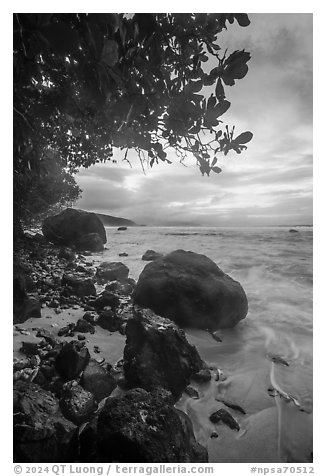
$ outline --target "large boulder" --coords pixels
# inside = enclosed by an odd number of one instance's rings
[[[20,380],[15,383],[13,395],[14,397],[14,422],[13,426],[14,440],[14,461],[21,463],[38,463],[69,462],[73,461],[73,441],[76,429],[75,425],[64,417],[60,409],[58,401],[52,393],[33,383],[28,383]]]
[[[134,301],[141,306],[150,308],[156,313],[172,320],[181,326],[213,330],[235,326],[240,320],[245,318],[248,310],[248,304],[246,295],[241,285],[226,274],[211,260],[203,255],[188,251],[177,250],[146,265],[140,276],[133,295]]]
[[[101,221],[96,214],[84,211],[68,208],[57,215],[51,216],[45,219],[42,224],[42,228],[43,234],[46,240],[58,245],[68,246],[75,245],[83,236],[95,233],[100,237],[102,243],[106,243],[106,234],[105,229]]]
[[[109,397],[98,415],[96,433],[96,441],[98,462],[105,462],[118,461],[122,463],[191,463],[207,462],[207,451],[195,442],[192,429],[185,428],[184,422],[180,419],[178,410],[173,407],[173,402],[169,393],[161,389],[151,394],[142,389],[132,389],[121,397]]]
[[[189,344],[183,331],[171,321],[156,315],[150,310],[135,308],[133,317],[128,318],[126,329],[126,345],[124,351],[124,371],[127,382],[130,387],[141,387],[149,391],[161,387],[171,392],[176,401],[190,382],[190,377],[200,371],[205,364],[201,359],[195,347]]]

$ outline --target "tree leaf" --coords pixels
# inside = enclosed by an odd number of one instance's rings
[[[209,98],[207,102],[207,108],[208,110],[213,109],[216,104],[216,99],[213,95],[213,93]]]
[[[222,48],[220,46],[215,44],[211,43],[211,47],[216,51],[220,50]]]
[[[229,108],[231,104],[229,101],[225,100],[220,102],[219,102],[214,109],[214,114],[215,118],[219,117],[225,113]]]
[[[218,140],[218,138],[222,135],[222,131],[220,130],[216,132],[215,135],[215,139]]]
[[[215,79],[219,77],[219,75],[223,72],[223,68],[220,66],[216,66],[218,67],[213,68],[209,74],[209,77],[215,80]]]
[[[214,157],[211,164],[212,168],[216,163],[217,161],[217,157]]]
[[[201,124],[199,120],[190,130],[189,128],[189,133],[191,134],[195,134],[199,133],[199,132],[201,128]]]
[[[247,131],[242,133],[232,141],[238,144],[243,144],[247,143],[252,140],[253,136],[253,134],[249,131]]]
[[[203,53],[202,52],[199,56],[199,60],[203,62],[207,62],[208,61],[208,57]]]
[[[237,50],[230,55],[223,63],[223,70],[220,76],[223,80],[225,84],[230,85],[235,85],[234,79],[242,79],[246,75],[248,71],[248,67],[246,64],[250,58],[250,54],[244,50],[240,51]]]
[[[240,26],[245,27],[249,25],[250,23],[250,21],[248,15],[243,13],[235,13],[233,14],[235,18]]]
[[[197,80],[199,81],[191,81],[185,86],[184,91],[186,94],[199,92],[202,88],[203,84],[202,80]]]
[[[212,85],[214,83],[217,76],[216,75],[210,76],[212,75],[205,74],[203,77],[203,85],[206,86]]]
[[[216,84],[215,93],[216,96],[219,101],[224,100],[225,96],[224,90],[221,79],[219,78]]]
[[[211,170],[216,173],[221,173],[222,171],[223,170],[219,167],[215,166],[216,167],[212,167]]]

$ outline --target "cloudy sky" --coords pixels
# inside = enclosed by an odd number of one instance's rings
[[[162,164],[147,170],[145,176],[135,154],[132,169],[125,163],[98,165],[80,171],[76,178],[83,191],[82,197],[75,207],[132,219],[140,224],[164,225],[183,224],[222,226],[242,226],[312,224],[312,14],[274,14],[260,13],[249,15],[252,24],[244,29],[234,24],[220,34],[219,43],[222,48],[227,47],[230,52],[236,49],[246,49],[252,55],[247,76],[232,86],[225,89],[227,99],[231,101],[231,109],[221,118],[229,125],[235,125],[238,132],[249,130],[254,133],[254,139],[240,156],[234,153],[219,157],[219,164],[223,170],[222,174],[202,177],[191,158],[186,162],[187,167],[180,165],[172,154],[169,158],[176,161],[172,165]]]

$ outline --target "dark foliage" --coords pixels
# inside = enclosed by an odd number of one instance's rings
[[[14,175],[15,213],[23,218],[29,214],[25,203],[32,204],[37,212],[56,201],[59,195],[61,201],[77,199],[79,191],[72,176],[81,166],[87,167],[95,163],[113,159],[114,146],[125,150],[125,161],[131,148],[136,150],[142,164],[146,160],[152,165],[161,161],[169,162],[166,150],[172,147],[181,161],[189,153],[194,155],[203,175],[222,171],[216,165],[218,151],[226,154],[232,149],[240,153],[253,135],[248,131],[234,138],[234,131],[217,129],[222,122],[220,118],[230,107],[230,102],[225,99],[224,85],[232,86],[247,74],[250,55],[244,51],[220,54],[217,37],[227,23],[236,20],[241,27],[250,24],[247,14],[133,14],[22,14],[18,13],[13,16],[14,46]],[[206,99],[205,86],[213,86],[215,92]],[[207,60],[213,57],[215,65],[213,69],[207,71]],[[47,184],[48,178],[54,178],[51,194]],[[42,198],[38,206],[33,199],[36,195]]]

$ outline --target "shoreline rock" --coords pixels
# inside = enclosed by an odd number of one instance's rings
[[[152,309],[156,314],[163,316],[172,320],[182,327],[193,327],[213,331],[223,328],[234,327],[238,322],[246,317],[248,309],[248,303],[246,295],[241,285],[226,274],[212,261],[204,255],[182,250],[178,250],[147,264],[139,277],[133,296],[135,303],[143,307]]]
[[[176,401],[190,382],[191,377],[203,369],[204,364],[195,347],[189,344],[182,329],[169,320],[156,315],[151,311],[137,307],[134,310],[134,316],[128,319],[126,329],[126,344],[124,352],[124,371],[127,382],[130,387],[141,387],[149,391],[161,387],[171,392]]]
[[[22,463],[49,463],[68,462],[74,459],[74,448],[73,441],[77,427],[71,422],[64,417],[59,407],[59,403],[51,392],[43,389],[38,385],[33,383],[18,381],[14,386],[14,461]]]
[[[103,407],[99,412],[96,429],[96,438],[97,454],[100,462],[118,461],[124,463],[191,463],[202,463],[208,461],[207,451],[195,441],[191,422],[185,413],[182,421],[180,417],[181,412],[173,407],[173,401],[169,392],[158,388],[153,394],[139,388],[128,391],[123,397],[115,397],[107,399]]]
[[[94,359],[90,359],[86,367],[83,372],[81,383],[84,389],[90,392],[94,395],[95,399],[98,403],[104,398],[108,397],[117,386],[116,382],[110,373],[106,370]]]
[[[90,355],[88,349],[82,345],[79,345],[77,341],[71,341],[71,342],[64,344],[60,352],[57,356],[55,362],[55,367],[57,371],[63,379],[68,380],[72,380],[78,377],[80,373],[84,370],[88,363],[90,359]]]
[[[128,278],[129,269],[126,265],[121,262],[105,262],[107,261],[101,263],[97,268],[96,274],[96,278],[99,278],[100,280],[107,281],[123,280]]]
[[[68,208],[60,213],[50,216],[43,220],[42,225],[42,231],[45,239],[55,244],[60,245],[69,246],[78,244],[84,247],[88,244],[93,248],[95,243],[99,242],[97,238],[90,239],[89,235],[97,234],[102,243],[105,244],[107,240],[106,237],[106,233],[103,224],[96,214],[80,210]],[[97,249],[93,251],[98,251]]]
[[[212,423],[216,424],[221,422],[228,426],[229,426],[230,429],[238,431],[240,430],[240,427],[238,423],[229,412],[223,409],[221,409],[217,411],[210,415],[210,418],[209,418]]]
[[[153,250],[148,250],[143,254],[142,259],[142,260],[147,261],[153,261],[155,260],[163,257],[163,254],[160,253]]]

